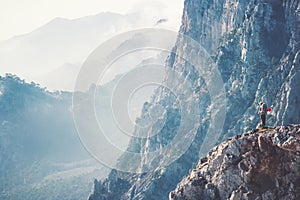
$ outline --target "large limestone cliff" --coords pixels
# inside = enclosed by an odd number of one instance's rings
[[[300,122],[300,14],[300,0],[186,0],[183,13],[180,34],[184,34],[199,42],[210,55],[212,60],[216,65],[224,82],[226,93],[226,117],[219,142],[227,138],[250,130],[256,126],[259,120],[257,113],[257,105],[262,100],[274,109],[268,119],[268,125],[281,125]],[[184,80],[188,80],[193,87],[193,95],[198,95],[198,107],[188,109],[198,109],[200,121],[196,131],[196,135],[194,141],[180,158],[168,166],[145,173],[139,174],[130,174],[117,171],[113,171],[114,176],[96,185],[94,194],[91,195],[91,200],[108,199],[167,199],[170,191],[175,188],[177,183],[193,168],[201,156],[200,150],[205,136],[211,123],[212,115],[210,108],[215,104],[211,100],[205,81],[192,65],[180,58],[195,55],[194,49],[189,48],[180,35],[174,47],[175,53],[170,55],[166,67],[177,71]],[[148,114],[154,111],[158,104],[166,109],[166,119],[163,129],[158,133],[146,139],[132,138],[128,148],[129,151],[144,154],[164,147],[172,141],[177,130],[180,117],[180,109],[176,103],[171,92],[161,87],[154,95],[152,101],[146,104],[139,121],[147,119]],[[122,155],[119,165],[131,163],[132,168],[141,168],[154,161],[164,163],[164,155],[153,159],[143,158],[137,163],[130,162],[130,157]],[[170,76],[166,76],[164,81],[174,83],[178,89],[177,93],[185,94],[184,88],[179,81]],[[137,126],[134,135],[143,135]],[[161,126],[159,120],[152,128]],[[186,123],[185,126],[191,127],[196,125]],[[120,187],[108,187],[112,185],[120,185]]]

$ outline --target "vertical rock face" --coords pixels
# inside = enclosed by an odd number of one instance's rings
[[[291,123],[296,123],[300,121],[300,1],[296,0],[251,0],[247,1],[237,0],[186,0],[184,8],[180,33],[188,36],[199,42],[208,53],[216,64],[223,79],[227,98],[225,123],[222,131],[223,135],[218,141],[255,127],[259,120],[257,116],[257,106],[260,101],[266,102],[268,106],[272,106],[273,111],[268,117],[268,125],[279,125]],[[199,159],[199,151],[211,120],[211,112],[209,108],[214,104],[211,100],[204,80],[192,66],[180,58],[195,54],[179,36],[174,48],[175,54],[170,55],[167,66],[179,72],[182,77],[190,81],[194,88],[194,94],[198,95],[199,107],[190,109],[198,109],[201,121],[194,141],[186,152],[176,161],[164,168],[141,174],[130,174],[118,172],[117,179],[104,181],[123,185],[112,192],[119,195],[114,196],[115,199],[168,199],[168,194]],[[152,102],[146,104],[139,121],[147,119],[148,113],[155,109],[157,104],[165,108],[166,122],[159,133],[146,139],[133,138],[128,148],[129,151],[145,153],[165,147],[173,138],[180,120],[180,112],[173,95],[167,89],[161,88],[154,95]],[[145,164],[154,161],[145,157],[134,163],[130,163],[130,159],[125,154],[120,160],[120,166],[129,162],[133,168],[142,168]],[[101,184],[102,195],[93,194],[90,199],[105,199],[105,194],[113,194],[108,188],[109,183]],[[178,87],[178,92],[185,93],[180,84],[167,75],[166,81],[173,82]],[[141,130],[136,128],[135,134],[139,135]],[[163,155],[158,162],[164,162]],[[189,127],[195,124],[184,124]]]
[[[215,200],[220,199],[240,200],[241,199],[286,199],[295,200],[300,198],[300,180],[299,176],[300,172],[300,125],[291,125],[289,126],[276,127],[274,130],[266,131],[262,133],[248,133],[230,138],[210,151],[206,157],[201,159],[195,169],[185,178],[180,182],[175,190],[170,193],[170,199],[175,200],[211,199]]]

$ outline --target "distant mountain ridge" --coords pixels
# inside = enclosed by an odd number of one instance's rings
[[[80,199],[84,198],[92,186],[93,177],[98,176],[107,176],[107,170],[93,159],[86,151],[82,145],[78,137],[73,120],[71,107],[72,93],[66,92],[50,92],[34,83],[28,83],[14,75],[7,74],[5,77],[0,76],[0,181],[0,199],[20,199],[24,200],[39,199]]]
[[[74,85],[76,78],[73,74],[77,75],[81,66],[90,53],[103,42],[120,33],[144,27],[153,27],[160,16],[150,18],[144,17],[142,12],[138,12],[127,14],[121,14],[109,12],[103,12],[98,14],[74,19],[56,18],[29,33],[11,38],[5,41],[0,42],[0,74],[10,73],[15,74],[26,79],[27,81],[32,80],[52,90],[62,90],[73,91]],[[171,19],[156,27],[169,27],[173,28],[175,19]],[[70,64],[74,66],[74,69],[69,68],[68,73],[64,72],[65,66]],[[57,69],[62,67],[62,71]]]
[[[0,72],[3,76],[6,73],[13,73],[25,78],[28,80],[34,78],[35,82],[39,82],[43,85],[45,81],[41,78],[36,78],[49,73],[66,63],[70,63],[74,65],[79,65],[73,70],[69,69],[71,75],[74,71],[78,73],[78,69],[89,54],[93,50],[106,39],[117,33],[118,29],[120,30],[126,26],[136,26],[137,21],[135,19],[132,15],[123,15],[112,13],[100,13],[100,14],[72,20],[60,18],[54,19],[45,25],[27,34],[10,39],[0,43]],[[59,79],[55,77],[47,77],[54,82],[63,82],[63,79]],[[61,75],[68,77],[68,73],[66,73]]]

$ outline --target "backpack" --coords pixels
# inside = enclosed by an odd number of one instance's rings
[[[261,114],[267,114],[267,106],[264,102],[261,107]]]

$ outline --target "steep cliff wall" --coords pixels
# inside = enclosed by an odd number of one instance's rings
[[[212,60],[217,66],[223,79],[227,98],[225,123],[222,129],[223,135],[219,138],[219,142],[226,138],[254,128],[259,120],[257,116],[257,106],[260,101],[265,101],[268,105],[273,107],[273,112],[269,116],[268,125],[277,125],[300,122],[300,93],[299,89],[300,79],[300,0],[251,0],[247,1],[237,0],[186,0],[184,8],[180,33],[188,36],[199,42],[211,56]],[[114,199],[167,199],[169,192],[197,162],[200,156],[201,145],[209,127],[212,113],[209,109],[213,104],[203,78],[198,73],[193,66],[180,58],[184,56],[195,55],[179,35],[174,48],[175,54],[170,55],[167,66],[179,72],[182,76],[190,81],[194,88],[194,93],[199,96],[199,110],[201,121],[194,141],[186,152],[177,160],[167,167],[141,174],[130,174],[119,172],[113,180],[109,179],[95,187],[95,191],[101,190],[101,195],[92,194],[91,199],[110,199],[110,194],[119,194]],[[148,112],[158,104],[164,107],[167,111],[166,122],[163,129],[157,135],[144,139],[132,138],[128,150],[142,153],[146,153],[163,147],[171,141],[176,131],[180,117],[180,112],[172,94],[164,88],[160,88],[154,96],[152,102],[146,104],[140,119],[146,119]],[[153,161],[146,157],[137,163],[131,163],[133,168],[143,167],[144,165]],[[120,159],[120,165],[130,163],[130,158],[125,155]],[[174,82],[180,90],[180,83],[167,76],[166,81]],[[110,190],[107,186],[109,182],[115,185],[123,185]],[[162,154],[158,162],[165,162]],[[140,135],[137,127],[135,134]],[[186,124],[187,127],[195,124]]]

